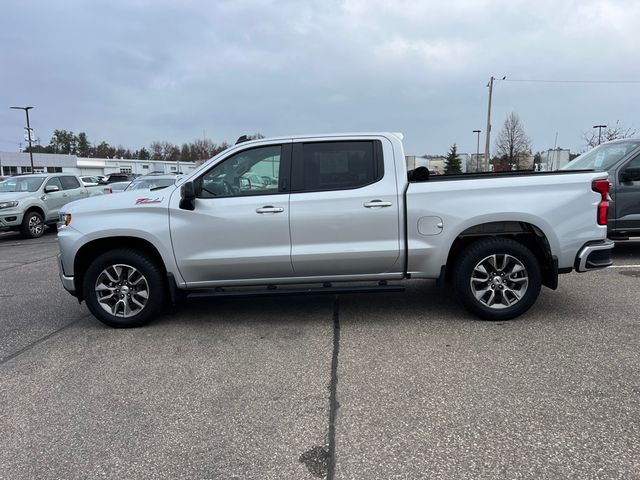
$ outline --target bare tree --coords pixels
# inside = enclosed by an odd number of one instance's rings
[[[599,145],[599,140],[600,143],[613,140],[633,137],[638,132],[633,128],[628,128],[620,124],[620,120],[617,120],[614,127],[609,127],[603,128],[599,136],[598,132],[595,128],[589,132],[583,132],[583,138],[586,144],[587,149],[593,148]]]
[[[162,142],[158,141],[153,141],[150,146],[151,158],[153,160],[163,160],[163,146]]]
[[[177,146],[170,142],[166,141],[162,141],[162,156],[163,160],[170,161],[178,161],[180,158],[180,150]]]
[[[497,150],[497,154],[511,169],[518,166],[520,158],[529,153],[531,149],[531,140],[525,133],[523,124],[516,113],[512,112],[506,118],[502,129],[498,135],[495,145]]]

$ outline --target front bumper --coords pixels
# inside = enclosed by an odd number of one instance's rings
[[[2,209],[0,212],[0,230],[13,229],[19,228],[21,226],[24,214],[24,212],[20,210],[6,209]]]
[[[613,263],[610,254],[615,245],[614,241],[607,239],[598,241],[589,242],[583,246],[576,256],[574,267],[577,272],[583,272],[591,270],[604,268],[612,265]]]
[[[63,267],[61,258],[61,254],[57,254],[57,259],[59,271],[59,275],[64,288],[72,295],[77,296],[75,286],[74,277],[65,275]]]

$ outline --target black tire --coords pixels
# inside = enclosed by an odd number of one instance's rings
[[[45,227],[44,220],[41,214],[36,211],[30,211],[25,214],[23,219],[21,229],[20,228],[21,233],[24,238],[37,238],[41,237],[44,233]]]
[[[88,307],[92,314],[102,322],[109,326],[117,328],[130,328],[143,326],[159,314],[165,303],[167,288],[162,268],[157,262],[143,252],[131,249],[117,249],[105,253],[97,257],[89,266],[83,280],[83,293]],[[110,282],[110,278],[116,279],[116,283]],[[141,295],[146,292],[146,299]],[[141,301],[144,306],[138,307]],[[99,285],[101,291],[96,291]]]
[[[495,321],[512,319],[526,312],[536,300],[541,288],[541,273],[539,261],[526,246],[509,238],[493,237],[474,242],[461,254],[454,266],[453,275],[453,285],[460,300],[469,311],[482,319]]]

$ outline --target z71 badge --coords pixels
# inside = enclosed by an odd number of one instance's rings
[[[141,198],[137,199],[135,204],[138,205],[150,204],[155,203],[160,203],[163,199],[163,197],[158,197],[154,198]]]

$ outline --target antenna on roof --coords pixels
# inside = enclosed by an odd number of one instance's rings
[[[246,142],[251,140],[247,135],[243,135],[239,137],[235,143],[236,145],[241,143]]]

